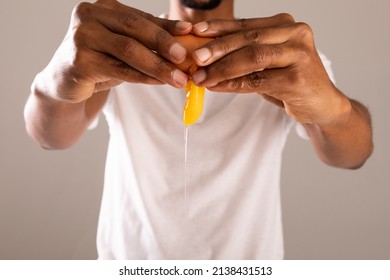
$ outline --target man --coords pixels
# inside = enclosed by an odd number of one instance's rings
[[[282,150],[288,133],[294,123],[308,136],[319,158],[329,165],[345,168],[359,168],[372,152],[370,116],[363,105],[346,97],[332,82],[325,68],[328,62],[317,53],[310,27],[303,23],[296,23],[290,15],[282,14],[273,17],[235,20],[233,12],[233,0],[171,0],[167,18],[155,17],[112,0],[101,0],[93,4],[82,3],[75,8],[68,33],[47,67],[35,78],[25,111],[26,127],[31,136],[46,149],[62,149],[73,145],[103,110],[110,128],[110,140],[107,159],[104,191],[98,231],[98,250],[100,259],[174,259],[185,258],[208,259],[283,259],[283,247],[279,182]],[[187,50],[175,40],[174,36],[188,34],[217,38],[195,51],[192,58],[200,68],[191,77],[196,84],[208,88],[203,115],[197,123],[190,127],[186,184],[189,205],[184,205],[184,149],[181,113],[185,98],[182,88],[190,77],[175,66],[187,57]]]

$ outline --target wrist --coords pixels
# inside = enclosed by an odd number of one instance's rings
[[[56,98],[56,90],[55,81],[49,77],[47,75],[43,70],[42,72],[38,73],[33,82],[31,86],[31,92],[35,104],[48,116],[55,118],[60,118],[72,116],[79,120],[84,118],[85,101],[77,103],[70,103]]]
[[[336,87],[328,101],[327,108],[323,111],[327,113],[318,121],[314,123],[320,127],[325,129],[326,128],[330,128],[335,127],[342,126],[349,122],[351,114],[353,110],[351,100],[340,91]]]
[[[338,133],[340,131],[345,129],[350,124],[351,116],[353,113],[353,107],[350,99],[338,90],[337,91],[328,106],[328,109],[324,111],[326,111],[326,115],[316,122],[308,124],[303,124],[310,135],[314,131],[316,133],[320,133],[325,135]]]

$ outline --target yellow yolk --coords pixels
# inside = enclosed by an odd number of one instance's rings
[[[199,118],[202,112],[203,108],[204,97],[205,89],[204,87],[199,87],[193,83],[191,79],[190,79],[187,84],[185,88],[186,94],[186,99],[183,111],[183,122],[185,126],[189,126],[195,123]],[[190,70],[191,74],[195,72],[197,68],[194,63]]]
[[[184,105],[183,114],[183,122],[185,126],[189,126],[195,123],[199,118],[202,112],[204,99],[205,88],[196,86],[190,78],[185,88],[186,96],[186,100]],[[176,36],[177,41],[187,48],[189,54],[184,62],[177,66],[180,68],[180,69],[188,73],[193,74],[197,69],[197,65],[193,61],[191,57],[192,52],[203,45],[214,39],[212,38],[207,38],[199,37],[192,35],[186,35],[182,36]]]

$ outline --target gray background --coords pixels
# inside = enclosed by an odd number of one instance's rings
[[[332,60],[338,86],[351,97],[358,99],[368,106],[373,116],[375,139],[375,153],[363,168],[357,171],[347,171],[327,167],[316,158],[309,144],[292,133],[285,151],[282,181],[286,259],[390,259],[390,233],[389,142],[389,121],[386,110],[390,103],[388,88],[389,77],[390,23],[390,0],[357,1],[353,0],[331,1],[295,0],[286,1],[276,0],[270,1],[236,0],[237,17],[254,17],[267,16],[282,12],[289,12],[299,21],[308,22],[315,31],[317,46]],[[44,151],[28,138],[24,129],[23,109],[33,78],[48,62],[66,32],[72,8],[78,1],[72,0],[63,1],[43,0],[39,1],[1,0],[0,11],[0,87],[1,91],[0,114],[1,141],[0,154],[0,259],[93,259],[97,257],[95,246],[95,236],[102,190],[104,166],[108,134],[105,121],[101,121],[97,129],[87,133],[80,143],[67,151]],[[136,0],[123,2],[157,15],[165,11],[169,1]]]

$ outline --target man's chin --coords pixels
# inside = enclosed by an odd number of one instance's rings
[[[203,10],[210,10],[214,9],[219,6],[222,0],[210,0],[206,1],[188,0],[181,0],[182,5],[192,9]]]

